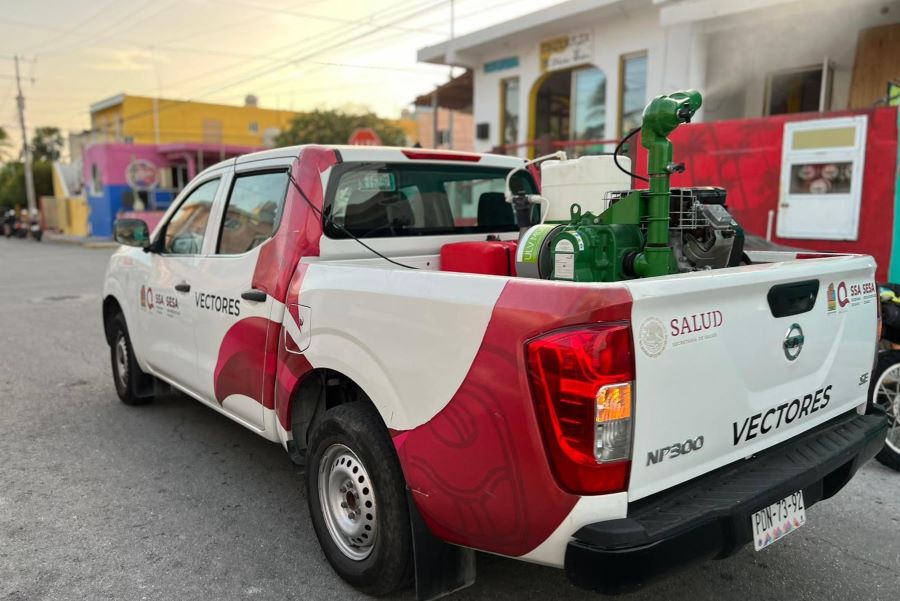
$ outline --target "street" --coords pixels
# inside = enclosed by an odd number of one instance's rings
[[[3,343],[0,358],[0,599],[20,601],[46,599],[336,599],[363,598],[332,571],[320,550],[308,516],[300,471],[291,464],[283,450],[189,398],[174,394],[142,407],[127,407],[116,398],[100,317],[100,291],[109,250],[68,244],[0,239],[0,327]],[[810,509],[806,526],[759,554],[746,547],[731,559],[699,564],[627,598],[636,601],[646,599],[896,599],[900,588],[900,475],[872,461],[837,496]],[[562,571],[479,554],[477,583],[453,599],[589,599],[597,597],[570,585]],[[396,598],[414,599],[412,589]]]

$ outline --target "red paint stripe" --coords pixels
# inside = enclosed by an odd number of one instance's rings
[[[482,342],[466,378],[447,406],[426,424],[393,438],[404,472],[422,517],[435,534],[446,541],[515,557],[529,552],[546,539],[569,513],[579,498],[560,489],[550,469],[541,437],[525,371],[524,342],[541,333],[566,326],[603,321],[620,321],[630,319],[631,298],[626,288],[618,286],[598,287],[577,286],[530,280],[510,280],[497,302]]]

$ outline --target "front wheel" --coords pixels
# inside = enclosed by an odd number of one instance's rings
[[[883,464],[896,470],[900,471],[900,351],[887,351],[879,354],[878,360],[873,375],[873,383],[870,393],[872,403],[879,406],[885,410],[889,421],[889,428],[884,447],[876,456],[877,460]]]
[[[412,573],[412,549],[411,528],[404,481],[396,453],[385,426],[375,408],[364,401],[340,405],[328,410],[314,426],[310,439],[306,478],[308,504],[316,535],[330,564],[343,579],[363,592],[376,596],[388,594],[404,588],[410,581]]]

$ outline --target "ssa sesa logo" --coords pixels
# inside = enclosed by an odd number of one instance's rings
[[[877,295],[877,287],[874,282],[852,283],[848,285],[845,281],[836,282],[829,283],[826,294],[827,314],[839,313],[843,313],[849,305],[852,308],[874,302]]]

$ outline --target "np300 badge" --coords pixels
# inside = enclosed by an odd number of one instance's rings
[[[804,337],[802,329],[799,324],[795,323],[791,325],[786,334],[783,343],[783,348],[785,356],[789,361],[795,360],[799,355],[804,344]]]

